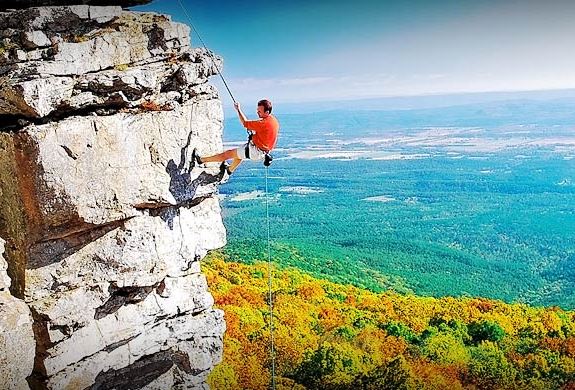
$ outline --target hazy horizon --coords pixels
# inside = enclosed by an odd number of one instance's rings
[[[335,110],[403,110],[446,107],[480,103],[521,100],[519,99],[532,100],[575,99],[575,88],[559,89],[508,91],[463,92],[459,93],[433,93],[417,95],[404,95],[338,99],[329,99],[309,101],[292,102],[274,101],[274,111],[286,114],[317,112]],[[232,103],[227,98],[223,103],[226,117],[231,114],[236,115]],[[252,109],[255,102],[246,102],[243,106],[247,114]],[[224,90],[218,87],[221,95],[228,93]]]

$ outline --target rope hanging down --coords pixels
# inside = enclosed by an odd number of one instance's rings
[[[268,294],[269,316],[270,342],[271,372],[271,386],[272,390],[275,390],[276,386],[275,369],[275,350],[273,314],[273,304],[272,281],[273,279],[272,270],[270,228],[268,185],[268,177],[269,163],[265,165],[265,188],[266,210],[267,232],[267,246],[268,268]],[[183,0],[178,0],[178,1],[194,32],[198,37],[204,48],[211,58],[217,71],[234,103],[237,103],[218,65],[212,52],[207,47],[193,23],[182,1]]]
[[[266,210],[267,232],[267,246],[268,268],[268,300],[269,310],[270,346],[271,368],[271,380],[272,378],[271,388],[275,390],[275,359],[274,336],[273,311],[273,305],[272,282],[273,277],[272,272],[272,267],[270,237],[270,222],[269,211],[268,188],[268,173],[269,167],[265,166],[265,190]]]
[[[218,74],[222,80],[228,92],[234,103],[237,103],[224,77],[223,76],[222,72],[218,66],[215,58],[212,52],[207,47],[198,31],[195,27],[190,16],[187,11],[187,10],[182,1],[183,0],[178,0],[179,3],[193,30],[198,37],[204,48],[212,59],[213,63],[216,68]]]

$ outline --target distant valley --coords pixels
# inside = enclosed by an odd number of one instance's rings
[[[284,266],[295,266],[316,276],[378,291],[386,289],[435,296],[481,296],[515,302],[575,308],[575,182],[575,105],[570,98],[545,100],[497,101],[447,107],[383,111],[341,111],[278,115],[282,125],[281,138],[269,173],[272,252],[275,261]],[[265,258],[264,166],[247,161],[221,189],[229,241],[225,254],[231,259],[248,263]],[[227,116],[225,132],[227,147],[241,144],[244,133],[234,117]]]

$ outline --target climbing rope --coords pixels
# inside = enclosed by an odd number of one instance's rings
[[[270,340],[271,374],[271,389],[276,390],[275,365],[275,350],[273,314],[273,290],[272,292],[273,271],[271,255],[270,222],[269,212],[268,179],[268,171],[269,163],[265,167],[265,189],[266,211],[267,233],[267,246],[268,268],[268,298],[269,318]],[[194,32],[198,37],[204,48],[211,58],[219,76],[227,90],[234,103],[237,103],[223,75],[221,70],[218,66],[215,58],[212,52],[207,47],[197,29],[196,29],[188,12],[182,1],[183,0],[178,0],[178,1]],[[193,115],[193,110],[190,114]],[[190,121],[193,119],[190,116]]]
[[[211,58],[213,63],[216,68],[218,74],[222,80],[228,92],[234,103],[237,103],[224,77],[220,68],[219,68],[215,58],[212,52],[207,47],[198,31],[195,27],[190,16],[187,11],[187,10],[182,1],[183,0],[178,0],[179,3],[193,30],[198,37],[204,48]]]
[[[273,273],[271,255],[270,224],[268,190],[268,173],[269,167],[265,166],[265,196],[266,210],[267,232],[267,246],[268,268],[268,294],[269,316],[270,342],[271,372],[271,388],[275,390],[275,359],[274,336],[273,311],[273,300],[272,287]]]

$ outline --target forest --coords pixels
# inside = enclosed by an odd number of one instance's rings
[[[273,321],[275,382],[278,389],[550,389],[575,390],[575,312],[553,307],[535,307],[524,304],[508,304],[498,300],[466,297],[425,297],[388,291],[376,293],[349,285],[328,282],[291,267],[283,268],[272,265]],[[209,383],[213,389],[267,389],[271,383],[270,310],[268,303],[268,264],[260,262],[249,265],[223,261],[221,253],[214,252],[201,264],[217,307],[224,311],[227,328],[224,340],[224,359],[210,375]]]
[[[442,155],[424,159],[402,160],[285,159],[275,162],[269,173],[269,209],[273,254],[279,264],[296,267],[320,277],[378,291],[389,289],[433,296],[476,296],[542,305],[555,305],[568,309],[575,307],[575,212],[575,161],[542,152],[530,158],[514,158],[522,152],[516,150],[480,158],[469,155],[459,158]],[[222,186],[224,222],[228,231],[228,244],[225,249],[226,260],[250,263],[265,255],[266,220],[264,167],[245,164],[227,186]],[[240,194],[254,195],[241,200]]]
[[[278,112],[281,130],[274,162],[268,172],[270,231],[274,258],[281,266],[293,266],[319,277],[379,292],[390,289],[434,297],[451,296],[487,297],[503,301],[575,308],[575,174],[575,144],[573,98],[543,99],[525,95],[519,99],[455,105],[448,106],[411,109],[364,109],[378,102],[365,102],[365,107],[293,114]],[[246,161],[220,189],[228,241],[224,253],[227,260],[250,264],[264,257],[266,232],[265,171],[261,164]],[[245,133],[234,116],[225,122],[226,143],[239,144]],[[442,97],[427,97],[425,104],[445,104]],[[406,98],[400,102],[402,106],[422,104]]]
[[[575,223],[575,144],[573,99],[561,100],[521,100],[394,110],[338,110],[278,115],[282,127],[274,161],[268,172],[258,163],[246,162],[220,190],[228,243],[221,251],[213,252],[202,266],[218,308],[224,310],[228,328],[224,340],[224,359],[209,378],[213,389],[268,389],[271,366],[269,320],[273,318],[277,388],[292,389],[544,389],[575,390]],[[270,227],[269,253],[273,262],[273,317],[267,306],[267,221]],[[238,145],[244,134],[235,117],[226,121],[227,143]]]

